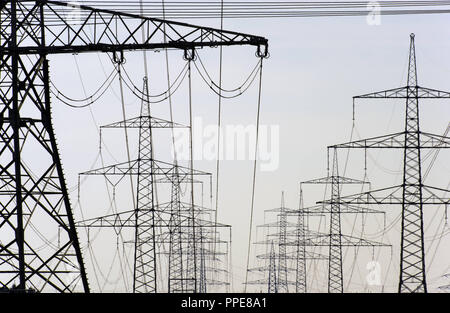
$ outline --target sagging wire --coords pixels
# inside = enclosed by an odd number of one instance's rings
[[[210,74],[204,74],[197,65],[197,62],[194,61],[194,65],[197,70],[198,73],[207,86],[217,95],[222,98],[230,99],[239,97],[243,94],[250,88],[257,77],[261,67],[261,65],[260,67],[261,61],[259,62],[255,68],[259,69],[257,70],[252,72],[251,74],[240,87],[236,88],[237,92],[236,94],[228,96],[223,95],[224,90],[222,89],[221,88],[218,92],[215,88],[216,84],[214,83],[206,77],[204,77]]]
[[[55,97],[63,103],[70,107],[75,108],[85,108],[89,106],[100,99],[107,91],[118,74],[114,69],[107,77],[105,81],[101,84],[99,88],[90,95],[82,99],[75,99],[67,96],[59,89],[57,87],[51,79],[50,82],[51,85],[56,92],[54,92],[51,87],[50,91]],[[83,104],[79,105],[72,104],[69,102],[88,102]]]
[[[250,209],[249,231],[248,240],[247,257],[245,278],[244,293],[247,291],[248,280],[249,266],[250,259],[251,241],[253,224],[254,204],[255,194],[256,180],[257,158],[259,138],[260,113],[261,105],[262,83],[263,58],[268,57],[261,54],[260,57],[259,79],[258,98],[257,105],[256,128],[255,149],[253,169],[252,188],[251,204]]]

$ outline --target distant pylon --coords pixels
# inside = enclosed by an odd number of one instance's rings
[[[302,211],[304,207],[302,190],[300,188],[299,203],[299,211],[297,221],[297,226],[296,233],[297,237],[296,256],[296,283],[295,285],[296,289],[296,293],[307,293],[306,266],[306,255],[305,234],[304,215]]]
[[[288,293],[288,279],[287,274],[288,270],[287,267],[286,246],[287,218],[285,205],[284,200],[284,192],[282,192],[281,204],[279,218],[279,231],[278,254],[278,270],[277,287],[277,291],[283,293]]]
[[[340,197],[340,189],[337,154],[336,149],[334,152],[332,169],[331,186],[332,191],[331,196],[332,203],[331,203],[330,226],[329,264],[328,277],[328,292],[331,293],[343,293],[343,284],[342,261],[342,251],[341,238],[342,234],[341,229],[341,218],[340,205],[337,201]]]
[[[405,125],[405,142],[403,172],[402,215],[402,231],[401,240],[400,275],[399,292],[427,292],[426,278],[425,273],[425,255],[423,234],[424,230],[423,225],[423,212],[421,158],[419,125],[418,88],[414,36],[414,34],[411,34],[408,73]]]
[[[422,179],[421,149],[435,149],[450,148],[450,138],[421,131],[419,125],[419,98],[433,99],[450,98],[449,92],[418,86],[415,49],[415,36],[411,33],[410,38],[408,75],[407,86],[403,87],[376,92],[354,97],[354,99],[406,99],[405,130],[402,132],[355,141],[328,147],[334,149],[338,148],[347,149],[351,148],[366,149],[376,148],[381,149],[403,149],[403,180],[401,185],[375,190],[371,190],[365,193],[341,197],[338,203],[345,204],[354,204],[401,205],[402,209],[401,235],[399,292],[427,292],[425,269],[425,253],[424,244],[423,205],[435,205],[448,204],[450,199],[437,195],[437,193],[448,193],[448,190],[425,185]]]
[[[269,266],[269,270],[268,289],[268,293],[278,293],[277,271],[276,266],[276,258],[274,246],[274,244],[272,241],[271,246],[270,253]]]

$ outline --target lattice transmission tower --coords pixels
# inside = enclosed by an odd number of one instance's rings
[[[438,194],[444,195],[450,191],[443,188],[437,188],[424,184],[422,173],[422,150],[427,149],[437,149],[450,148],[450,137],[423,132],[420,127],[419,99],[435,99],[450,98],[450,93],[420,86],[418,85],[415,46],[415,36],[411,33],[410,40],[407,86],[357,96],[353,99],[405,99],[404,131],[396,133],[349,142],[328,147],[330,149],[390,149],[399,149],[403,151],[403,180],[401,184],[394,186],[342,197],[336,202],[340,204],[361,205],[396,205],[401,206],[401,232],[399,292],[427,292],[425,264],[423,209],[424,205],[446,205],[450,204],[450,198]]]
[[[331,198],[330,203],[322,204],[308,208],[303,209],[303,214],[327,214],[329,217],[329,234],[326,235],[328,243],[328,293],[341,293],[344,291],[343,274],[343,258],[342,247],[383,247],[388,245],[378,242],[370,241],[344,234],[341,225],[341,214],[384,214],[384,212],[371,209],[365,207],[342,204],[339,202],[341,191],[344,185],[364,186],[369,184],[369,182],[352,178],[344,177],[339,175],[337,151],[334,151],[332,162],[332,172],[326,177],[300,182],[300,189],[302,191],[302,185],[323,185],[330,186],[331,192]],[[323,241],[314,242],[317,246],[321,246]]]
[[[267,40],[262,37],[152,18],[55,1],[10,0],[1,2],[0,7],[1,20],[0,29],[1,36],[0,49],[1,62],[0,71],[1,90],[0,129],[1,142],[0,155],[1,202],[0,213],[0,287],[9,289],[66,292],[73,291],[89,291],[89,287],[62,166],[52,124],[50,90],[49,55],[94,52],[114,53],[114,60],[125,51],[171,48],[193,51],[197,47],[244,45],[258,46],[259,57],[267,56]],[[152,248],[142,249],[142,260],[139,266],[146,268],[134,277],[145,275],[135,281],[135,291],[153,291]],[[36,239],[35,231],[44,229],[41,225],[45,225],[44,239],[53,237],[48,232],[61,230],[59,245],[47,245],[45,249],[37,249],[43,244]],[[67,16],[67,11],[77,10],[77,22]],[[146,223],[152,223],[152,217],[138,216]],[[124,168],[109,168],[120,171]],[[143,200],[148,206],[148,198]]]

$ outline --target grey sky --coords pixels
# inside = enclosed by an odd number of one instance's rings
[[[263,210],[279,206],[281,191],[285,191],[286,205],[295,208],[298,203],[298,181],[326,176],[326,147],[332,144],[348,141],[352,124],[352,96],[359,94],[402,86],[406,81],[406,71],[410,33],[415,32],[419,85],[450,91],[450,25],[447,15],[432,16],[408,16],[382,17],[380,26],[368,26],[365,17],[327,18],[305,18],[250,20],[225,20],[224,28],[263,36],[269,39],[270,59],[264,60],[261,123],[267,125],[280,125],[280,167],[274,172],[258,172],[257,177],[254,225],[263,223]],[[223,161],[221,165],[220,177],[219,221],[233,226],[233,257],[234,291],[242,291],[246,256],[251,190],[252,161]],[[53,97],[53,120],[69,187],[77,185],[77,174],[90,168],[98,152],[99,137],[89,109],[70,109]],[[108,57],[89,54],[77,56],[55,56],[50,59],[52,80],[66,94],[82,98],[83,94],[75,63],[76,58],[88,95],[105,79],[103,68],[108,73],[113,69]],[[403,130],[404,102],[359,101],[356,107],[356,127],[361,138]],[[257,62],[254,47],[224,47],[224,87],[233,87],[243,80]],[[244,125],[255,124],[257,91],[255,83],[245,95],[232,100],[223,100],[223,124]],[[369,178],[377,188],[398,183],[401,158],[400,153],[385,155],[372,150],[371,154],[378,164],[369,161]],[[194,116],[201,116],[206,124],[215,124],[217,117],[217,99],[193,69],[193,94]],[[449,101],[424,101],[421,105],[421,128],[432,133],[442,134],[447,126],[450,109]],[[380,253],[383,279],[387,281],[384,291],[395,291],[397,287],[399,223],[382,239],[393,244],[392,265],[390,250]],[[431,292],[442,282],[440,276],[449,271],[448,256],[443,249],[449,242],[447,236],[438,241],[426,241],[428,263],[437,249],[436,260],[427,268]],[[98,125],[102,125],[122,119],[118,87],[114,82],[114,92],[107,92],[103,98],[91,107]],[[83,211],[86,218],[104,214],[107,200],[98,196],[94,184],[104,184],[103,180],[89,178],[89,182],[82,186]],[[154,94],[166,88],[164,53],[148,53],[150,90]],[[429,178],[429,184],[446,188],[450,171],[447,152],[442,151]],[[105,140],[117,161],[126,161],[123,133],[117,129],[105,134]],[[187,123],[187,90],[185,82],[173,99],[176,122]],[[126,53],[127,62],[125,66],[139,87],[142,80],[142,52]],[[347,291],[364,291],[367,257],[364,252]],[[219,50],[206,48],[198,52],[207,67],[217,79]],[[110,263],[108,245],[114,246],[116,240],[101,236],[104,243],[95,252],[105,274]],[[347,175],[359,178],[363,177],[362,154],[351,152]],[[172,78],[183,67],[182,52],[169,51]],[[127,117],[137,116],[139,110],[139,101],[126,91]],[[326,275],[322,272],[316,277],[309,276],[313,291],[326,291]],[[168,135],[155,143],[156,154],[163,159],[169,157]],[[313,204],[323,197],[323,189],[305,190],[305,204]],[[444,211],[439,207],[437,216],[425,234],[428,239],[434,235]],[[168,104],[164,102],[153,106],[153,115],[168,118]],[[215,173],[215,161],[199,161],[194,164],[197,169]],[[344,278],[348,279],[354,255],[352,250],[346,257]],[[131,197],[128,189],[119,203],[129,211]],[[202,25],[218,26],[218,21],[202,20],[189,22]],[[387,215],[388,224],[399,214],[393,208]],[[368,219],[367,227],[376,232],[376,223]],[[106,165],[115,161],[104,151]],[[75,211],[76,220],[81,219],[81,213],[78,206]],[[89,276],[93,276],[91,262],[87,260]],[[436,208],[424,213],[430,220]],[[76,204],[76,190],[71,195],[72,204]],[[114,289],[114,283],[105,287],[105,291]],[[351,229],[354,220],[349,219],[347,229]],[[131,143],[131,151],[136,152],[136,145]],[[98,287],[90,277],[94,291]],[[84,257],[89,258],[88,252],[84,251]],[[119,284],[117,291],[124,289]],[[117,270],[111,279],[117,277]]]

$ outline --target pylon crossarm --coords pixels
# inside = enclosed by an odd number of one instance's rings
[[[247,283],[243,283],[243,284],[250,285],[267,285],[268,283],[267,279],[260,279],[256,280],[248,281]],[[297,283],[293,281],[287,281],[286,283],[289,285],[294,285]]]
[[[324,234],[316,231],[309,230],[305,230],[305,237],[311,237],[323,235]],[[298,229],[294,229],[292,230],[286,231],[286,236],[295,237],[295,239],[298,235]],[[272,233],[267,235],[268,239],[270,237],[278,237],[280,236],[280,232],[275,232],[277,233]],[[274,238],[270,240],[274,242],[278,242],[279,241],[275,238]]]
[[[267,279],[258,279],[256,280],[248,281],[245,283],[242,284],[249,285],[267,285]]]
[[[259,267],[251,268],[247,271],[252,272],[264,272],[269,271],[270,267],[268,266],[263,266]],[[294,271],[297,269],[293,268],[287,268],[284,270],[289,271]]]
[[[356,96],[353,97],[353,99],[372,98],[383,98],[381,99],[390,98],[406,98],[408,88],[406,87],[399,87],[401,88],[397,88],[380,91]]]
[[[331,206],[327,204],[328,205],[322,204],[318,204],[318,205],[307,207],[300,210],[296,210],[285,212],[289,215],[308,214],[308,216],[314,215],[317,216],[322,216],[325,214],[331,214]],[[347,204],[348,203],[340,205],[340,214],[354,214],[365,213],[382,214],[386,213],[383,211],[372,209],[365,207],[355,205]]]
[[[0,49],[3,53],[12,49],[16,49],[22,54],[33,54],[44,53],[48,54],[69,53],[79,53],[96,51],[113,52],[128,50],[174,48],[187,50],[209,46],[251,45],[267,49],[267,40],[262,37],[241,33],[164,20],[108,10],[99,9],[83,5],[54,1],[39,0],[35,1],[27,0],[18,2],[20,9],[18,31],[22,37],[16,48],[12,48],[4,44]],[[43,11],[44,22],[44,30],[47,43],[45,47],[36,42],[30,25],[41,25],[41,7]],[[2,19],[10,18],[10,11],[4,6],[2,12]]]
[[[75,223],[77,227],[95,228],[100,227],[100,228],[107,227],[111,227],[115,228],[120,229],[124,227],[133,227],[135,224],[136,214],[136,210],[130,210],[114,214],[110,214],[98,217],[88,219],[81,221]]]
[[[327,176],[329,177],[324,177],[301,182],[300,184],[304,185],[305,184],[330,184],[333,182],[339,184],[369,184],[369,182],[351,178],[340,176],[333,177],[331,176]]]
[[[341,235],[341,246],[352,247],[388,247],[392,245],[381,243],[382,242],[371,241],[361,238],[345,235]],[[298,240],[286,242],[286,246],[295,246],[299,244],[307,246],[330,246],[330,234],[326,235],[318,236],[315,238],[310,238],[306,240],[298,241]]]
[[[415,95],[417,90],[417,97],[424,99],[429,99],[450,98],[450,92],[417,86],[413,86],[407,87],[403,87],[386,90],[375,92],[370,93],[353,97],[355,99],[390,99],[405,99],[411,96],[412,88]]]
[[[437,193],[445,194],[449,194],[450,190],[445,189],[426,185],[423,185],[422,191],[423,203],[424,204],[433,204],[437,205],[446,204],[446,205],[450,204],[450,197],[446,197],[438,196]]]
[[[143,175],[147,174],[158,175],[164,175],[169,178],[172,178],[178,176],[181,182],[186,177],[192,173],[192,175],[210,175],[212,174],[207,172],[196,170],[191,170],[190,168],[166,162],[156,160],[144,159],[136,159],[129,162],[124,162],[80,173],[80,175],[101,175],[105,176],[112,175],[117,175],[121,176],[128,175]],[[153,163],[153,172],[142,172],[142,169],[139,168],[139,162],[150,162],[151,160]]]
[[[255,226],[257,227],[280,227],[280,223],[278,222],[271,222],[273,223],[269,223],[258,225]],[[287,222],[286,226],[289,227],[296,227],[297,225],[297,223],[289,222]]]
[[[155,183],[173,183],[173,180],[166,177],[162,177],[154,180]],[[186,177],[183,179],[183,183],[191,183],[191,182],[195,184],[202,183],[203,185],[204,181],[195,179],[192,180],[190,177]],[[211,209],[210,211],[215,211]]]
[[[372,148],[404,148],[404,137],[406,133],[402,132],[397,133],[369,138],[340,144],[329,146],[328,149],[345,148],[343,149],[352,148],[365,148],[363,149]]]
[[[422,87],[419,86],[417,91],[418,93],[418,98],[426,99],[428,98],[433,99],[446,98],[450,98],[450,92],[437,90],[435,89],[428,88]]]
[[[323,217],[325,216],[323,212],[319,211],[322,209],[317,208],[317,211],[313,211],[315,210],[310,207],[307,208],[298,210],[292,210],[286,211],[286,215],[289,216],[297,216],[306,215],[306,214],[311,217],[312,216],[319,217]],[[319,207],[318,205],[317,207]]]
[[[82,221],[77,222],[76,225],[79,227],[86,227],[90,228],[99,227],[112,227],[116,228],[131,227],[136,227],[136,220],[135,222],[136,215],[136,210],[130,210],[112,214],[106,215],[89,219]],[[165,210],[161,210],[158,206],[154,211],[156,213],[157,217],[155,224],[156,225],[164,227],[169,227],[167,216],[171,214]],[[229,225],[211,222],[199,219],[196,219],[196,226],[204,228],[227,228],[232,227]],[[185,220],[193,218],[188,214],[189,212],[187,210],[185,215],[180,213],[180,217]],[[152,224],[143,224],[144,227],[155,226]]]
[[[186,213],[194,211],[194,212],[201,213],[213,212],[214,210],[213,209],[209,209],[205,207],[198,205],[194,204],[194,206],[193,207],[191,203],[188,203],[180,201],[179,204],[179,208],[180,212],[186,212]],[[169,212],[173,203],[169,201],[169,202],[160,203],[156,206],[159,211],[162,211]]]
[[[373,137],[345,143],[329,146],[328,149],[334,149],[338,148],[342,149],[355,148],[369,149],[370,148],[387,149],[391,149],[395,148],[400,149],[405,149],[405,132],[396,133],[387,135]],[[443,136],[419,131],[420,135],[420,148],[426,149],[443,148],[450,148],[450,137]],[[419,148],[418,146],[414,146],[408,145],[408,148]]]
[[[117,122],[105,125],[99,128],[141,128],[145,127],[146,128],[150,127],[155,128],[188,128],[188,126],[158,118],[152,117],[134,117],[136,118],[131,118],[124,121]]]
[[[266,212],[274,212],[272,213],[280,212],[284,212],[291,211],[293,210],[285,207],[278,207],[280,208],[267,209],[263,211]]]
[[[223,262],[218,258],[213,257],[215,256],[223,256],[228,254],[228,252],[215,251],[209,250],[204,249],[202,252],[203,256],[210,260],[214,260],[219,262]],[[171,253],[168,251],[161,251],[157,253],[161,255],[168,255]],[[186,241],[181,241],[181,243],[187,243],[190,241],[184,240]],[[165,243],[169,244],[169,241],[162,242]]]
[[[331,199],[317,202],[319,204],[323,203],[330,204],[334,203],[337,204],[370,205],[374,204],[395,205],[409,204],[408,199],[404,203],[403,199],[403,185],[398,185],[396,186],[380,189],[347,196],[343,196],[336,200]],[[439,196],[436,194],[440,192],[444,194],[449,193],[450,191],[444,189],[423,185],[422,192],[422,203],[426,205],[435,205],[448,204],[450,201],[450,197]]]
[[[305,251],[305,259],[324,260],[328,260],[328,256],[317,253],[310,251]],[[261,259],[270,259],[270,254],[268,253],[265,254],[257,255],[256,258]],[[298,257],[295,252],[291,255],[287,254],[286,258],[290,260],[297,260]]]
[[[196,237],[200,241],[201,239],[202,244],[213,244],[213,243],[217,244],[221,244],[225,245],[228,244],[228,241],[220,240],[214,240],[207,236],[204,236],[200,238]],[[171,233],[167,231],[160,234],[157,234],[156,237],[159,243],[169,243],[171,242],[170,237]],[[188,237],[188,235],[185,235],[181,237],[181,242],[188,242],[189,238]],[[141,239],[144,241],[147,241],[153,239],[149,237]],[[219,249],[216,250],[219,251]]]
[[[420,131],[421,147],[422,148],[426,149],[441,148],[450,148],[450,137],[427,133]]]
[[[206,283],[209,285],[214,286],[229,286],[230,284],[231,283],[217,280],[210,279],[206,279]]]

